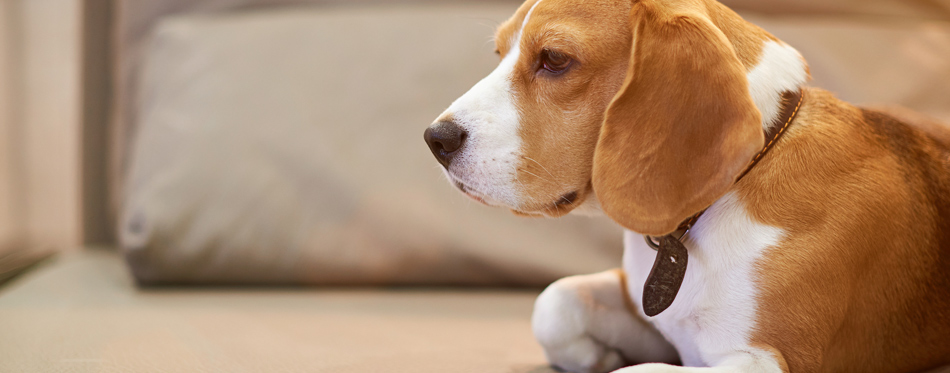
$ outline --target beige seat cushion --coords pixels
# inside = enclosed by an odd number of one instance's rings
[[[115,252],[85,251],[56,259],[0,290],[0,372],[351,372],[470,372],[550,373],[540,347],[533,340],[529,319],[536,291],[381,290],[217,289],[182,289],[138,290]]]
[[[218,288],[167,288],[146,290],[138,289],[115,251],[95,250],[69,253],[49,261],[0,290],[0,372],[119,372],[228,372],[425,373],[464,372],[553,373],[531,332],[530,316],[536,291],[507,290],[483,291],[398,289],[324,290],[284,288],[252,289]],[[950,367],[929,372],[950,373]]]
[[[422,138],[423,131],[439,113],[498,63],[489,41],[493,26],[510,16],[517,4],[471,4],[439,7],[297,8],[229,14],[171,17],[156,28],[142,73],[138,128],[119,224],[121,244],[138,280],[149,283],[456,284],[485,285],[543,285],[566,275],[598,271],[619,265],[621,229],[605,218],[576,217],[557,220],[521,219],[502,209],[490,209],[468,200],[448,184]]]

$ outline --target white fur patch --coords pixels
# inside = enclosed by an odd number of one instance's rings
[[[561,368],[573,372],[603,372],[622,367],[625,359],[636,361],[677,361],[676,351],[653,329],[630,313],[623,297],[621,278],[615,270],[598,273],[564,278],[552,284],[537,298],[532,319],[532,329],[539,343],[543,346],[549,361]]]
[[[459,98],[442,114],[439,118],[451,118],[470,135],[460,152],[453,160],[447,172],[449,178],[461,182],[474,194],[484,199],[486,203],[493,205],[520,206],[522,199],[516,180],[522,149],[522,143],[519,133],[520,117],[512,84],[512,74],[521,54],[520,44],[522,32],[532,13],[541,1],[537,1],[527,13],[520,29],[515,34],[511,49],[494,71]]]
[[[808,76],[806,63],[797,50],[781,42],[769,41],[764,44],[762,54],[759,62],[747,75],[750,93],[755,104],[762,114],[763,128],[767,130],[774,124],[773,122],[780,114],[783,92],[797,89],[808,80]]]
[[[738,364],[757,368],[743,371],[768,372],[781,370],[770,353],[749,346],[749,339],[755,323],[756,309],[757,282],[754,276],[755,264],[769,248],[777,244],[784,234],[782,229],[761,224],[751,218],[734,192],[730,192],[713,204],[689,233],[684,242],[690,253],[686,275],[676,300],[667,310],[653,318],[646,317],[640,310],[641,316],[652,322],[663,335],[677,348],[685,366],[716,366]],[[642,289],[657,253],[646,245],[642,235],[627,231],[625,237],[624,268],[628,275],[628,288],[635,303],[642,307]]]

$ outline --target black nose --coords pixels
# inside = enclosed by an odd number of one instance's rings
[[[424,134],[424,138],[433,154],[442,165],[447,168],[458,151],[462,146],[468,136],[467,132],[452,121],[441,121],[428,127]]]

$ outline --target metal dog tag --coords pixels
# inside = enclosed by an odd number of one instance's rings
[[[651,317],[659,314],[668,308],[673,302],[682,284],[686,271],[688,259],[688,253],[686,248],[679,240],[670,235],[658,237],[657,255],[654,265],[644,285],[642,303],[645,314]],[[646,240],[652,240],[648,236]]]

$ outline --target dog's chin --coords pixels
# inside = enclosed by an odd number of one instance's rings
[[[521,209],[511,208],[512,213],[518,216],[539,218],[543,217],[552,218],[556,218],[564,216],[574,211],[579,207],[585,204],[588,193],[582,190],[570,192],[563,195],[552,202],[544,205],[529,209]]]
[[[545,205],[533,208],[515,207],[509,206],[495,201],[489,197],[481,194],[477,191],[468,187],[461,182],[455,181],[453,183],[460,192],[475,201],[489,207],[506,207],[514,214],[521,217],[544,218],[557,218],[569,214],[584,203],[577,192],[571,192],[562,196],[555,201]]]
[[[475,201],[483,205],[490,207],[498,207],[498,206],[488,202],[486,199],[478,195],[462,190],[462,193],[466,196]]]
[[[595,215],[600,210],[596,198],[590,197],[591,202],[588,201],[590,187],[566,193],[546,204],[530,206],[513,206],[498,201],[468,185],[448,173],[450,180],[454,187],[467,197],[483,205],[491,207],[506,207],[515,215],[524,217],[541,218],[555,218],[564,216],[575,211],[582,215]]]
[[[466,196],[475,201],[486,206],[493,207],[498,207],[502,205],[496,203],[489,197],[468,186],[462,182],[450,176],[449,178],[454,187]]]

